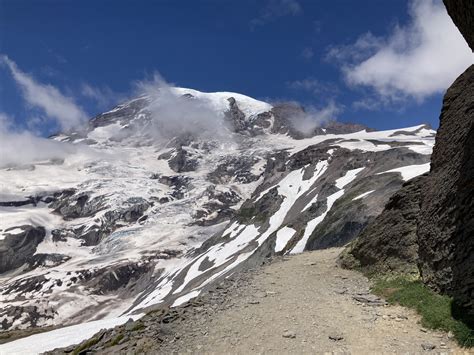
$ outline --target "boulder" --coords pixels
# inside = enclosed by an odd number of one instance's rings
[[[37,246],[43,241],[46,234],[45,227],[36,227],[28,225],[7,229],[4,234],[5,235],[4,239],[0,240],[0,274],[17,268],[30,261],[36,251]]]

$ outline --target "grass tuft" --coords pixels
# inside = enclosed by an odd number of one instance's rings
[[[379,278],[375,280],[372,290],[374,293],[385,298],[389,303],[398,304],[405,307],[415,309],[422,316],[421,323],[422,326],[429,329],[435,329],[453,333],[454,337],[460,346],[468,348],[474,347],[474,330],[472,327],[472,323],[459,318],[456,311],[456,306],[450,297],[437,294],[429,289],[418,280],[414,280],[403,276],[399,276],[391,278]]]
[[[91,347],[95,345],[99,342],[100,339],[97,337],[93,337],[77,347],[72,353],[74,355],[78,355],[84,353]]]
[[[117,345],[124,337],[124,335],[122,334],[117,335],[113,340],[112,340],[108,346],[111,347]]]

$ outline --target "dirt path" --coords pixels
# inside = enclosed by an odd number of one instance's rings
[[[161,344],[159,353],[212,353],[216,354],[233,353],[247,354],[252,353],[323,353],[327,352],[360,354],[375,353],[463,353],[446,334],[426,331],[418,323],[419,318],[413,311],[397,306],[387,306],[368,293],[370,284],[365,277],[356,272],[342,269],[336,266],[336,259],[341,249],[331,249],[322,251],[310,252],[276,261],[258,270],[248,283],[238,288],[238,292],[230,295],[231,302],[225,302],[219,307],[212,306],[214,311],[207,317],[196,317],[174,325],[175,339]]]

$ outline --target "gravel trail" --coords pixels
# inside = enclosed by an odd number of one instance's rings
[[[249,283],[240,289],[237,295],[230,295],[231,301],[215,311],[212,317],[198,318],[182,323],[179,339],[162,344],[161,352],[196,353],[212,353],[216,354],[231,353],[247,354],[252,353],[323,353],[327,352],[360,354],[375,353],[463,353],[446,334],[424,330],[419,324],[419,316],[412,311],[402,307],[385,305],[383,301],[369,293],[369,281],[360,273],[339,268],[336,264],[337,257],[342,249],[328,249],[280,259],[256,271]],[[185,331],[193,328],[194,334]]]

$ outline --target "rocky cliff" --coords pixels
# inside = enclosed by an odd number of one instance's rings
[[[357,241],[353,242],[342,257],[342,265],[349,267],[360,266],[369,271],[397,271],[417,261],[422,280],[433,289],[453,296],[457,303],[474,315],[474,66],[470,66],[451,86],[444,97],[439,128],[431,161],[431,170],[417,190],[408,183],[392,198],[382,214],[366,228]],[[474,48],[474,3],[469,0],[444,0],[450,15],[472,48]],[[412,213],[419,209],[418,217]],[[407,196],[409,189],[412,193]],[[418,245],[418,256],[416,251]]]
[[[440,125],[432,157],[431,171],[422,190],[421,212],[418,229],[420,269],[424,282],[438,290],[452,295],[458,303],[474,312],[474,66],[471,66],[454,82],[445,95],[440,119]],[[474,4],[470,1],[444,0],[450,15],[472,48],[474,48]]]
[[[417,232],[417,225],[420,212],[420,190],[426,179],[426,174],[405,183],[402,188],[391,197],[384,210],[349,246],[341,256],[342,266],[348,268],[359,268],[369,273],[402,272],[417,272],[418,249]]]

